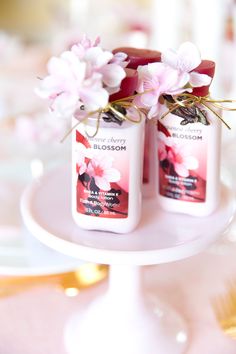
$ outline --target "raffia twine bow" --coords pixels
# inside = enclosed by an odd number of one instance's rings
[[[224,120],[217,111],[217,109],[219,109],[227,111],[236,111],[236,107],[227,107],[226,104],[231,104],[236,103],[236,100],[228,99],[214,99],[209,96],[210,95],[204,96],[196,96],[190,93],[184,93],[171,97],[174,101],[173,103],[169,103],[170,107],[160,118],[161,119],[165,118],[168,114],[172,112],[176,109],[180,107],[191,107],[197,104],[201,105],[208,109],[210,111],[221,120],[221,121],[228,129],[232,129],[230,127]]]
[[[131,122],[136,124],[141,122],[143,114],[147,114],[148,111],[138,106],[132,102],[135,97],[140,96],[146,93],[152,91],[149,90],[142,93],[138,93],[134,95],[123,98],[109,103],[103,108],[88,112],[83,119],[79,120],[66,134],[61,141],[62,143],[66,139],[79,124],[83,123],[87,124],[89,119],[95,115],[96,123],[95,130],[93,134],[89,134],[86,129],[86,135],[90,138],[94,138],[98,133],[101,121],[102,115],[107,113],[112,112],[122,120]],[[236,100],[228,99],[212,99],[209,95],[205,96],[196,96],[190,93],[184,93],[173,96],[171,96],[174,101],[173,103],[168,103],[171,107],[159,118],[161,119],[165,118],[168,114],[172,112],[176,109],[180,107],[192,107],[197,104],[202,105],[210,111],[229,129],[231,129],[230,127],[224,120],[217,111],[217,109],[228,111],[236,111],[236,107],[228,107],[224,104],[236,104]],[[118,106],[127,109],[132,108],[136,111],[138,115],[138,120],[134,119],[128,115],[121,112],[116,108]]]
[[[97,134],[98,133],[101,121],[102,115],[107,113],[110,112],[114,113],[121,121],[126,121],[137,124],[141,122],[143,114],[145,113],[142,108],[140,108],[135,104],[131,101],[139,94],[131,96],[122,99],[116,100],[107,104],[106,107],[92,111],[88,112],[83,119],[79,120],[67,133],[63,138],[61,141],[62,143],[69,136],[76,127],[82,123],[86,124],[87,125],[89,118],[93,117],[96,119],[96,123],[95,130],[93,134],[89,134],[86,129],[86,135],[90,138],[94,138]],[[127,109],[132,108],[136,111],[138,119],[134,119],[127,114],[124,114],[117,109],[118,106]]]

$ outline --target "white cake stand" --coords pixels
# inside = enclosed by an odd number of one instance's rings
[[[106,293],[92,301],[89,297],[68,323],[65,330],[65,341],[67,352],[71,354],[177,354],[185,352],[187,344],[187,329],[183,319],[173,310],[167,307],[156,303],[152,303],[143,289],[141,277],[141,266],[171,262],[191,256],[203,250],[216,240],[228,227],[233,217],[235,209],[234,199],[229,188],[223,185],[220,205],[214,214],[205,218],[198,218],[182,215],[166,213],[159,210],[155,200],[144,200],[143,216],[140,224],[136,230],[129,234],[123,235],[94,231],[84,231],[74,224],[70,210],[70,177],[68,169],[62,168],[33,183],[25,192],[22,199],[21,208],[24,222],[32,235],[51,248],[73,257],[99,263],[110,264],[109,286]]]

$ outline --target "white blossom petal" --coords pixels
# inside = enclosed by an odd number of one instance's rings
[[[110,62],[110,63],[114,63],[118,64],[122,67],[124,68],[128,65],[128,61],[124,61],[127,59],[128,55],[126,53],[120,52],[116,52],[118,53],[115,53],[111,61]]]
[[[179,80],[178,78],[179,83],[179,87],[184,87],[188,83],[190,78],[190,74],[186,72],[181,72],[180,76],[179,74]]]
[[[87,110],[91,110],[91,111],[106,107],[106,106],[108,103],[109,97],[108,92],[104,89],[103,88],[97,89],[98,88],[94,89],[91,87],[87,87],[89,88],[85,88],[81,89],[80,94],[81,99],[85,105],[86,109]]]
[[[52,109],[58,117],[59,118],[67,118],[72,117],[77,105],[77,97],[69,94],[70,93],[63,93],[56,98],[51,106]]]
[[[121,81],[125,78],[126,74],[124,69],[120,66],[116,64],[108,64],[110,65],[105,65],[100,71],[100,72],[103,76],[103,82],[109,87],[119,87],[121,83]]]
[[[199,87],[206,86],[210,85],[212,78],[209,76],[205,74],[201,74],[196,72],[191,72],[190,75],[190,79],[189,81],[192,87]]]
[[[111,52],[107,51],[103,51],[102,48],[98,47],[93,47],[88,49],[84,57],[84,60],[88,62],[93,66],[97,68],[99,68],[107,64],[113,58],[113,54]]]
[[[66,62],[60,58],[54,57],[52,57],[49,61],[47,65],[48,72],[52,75],[57,76],[65,76],[70,75],[70,72],[68,66]]]
[[[178,69],[185,72],[189,72],[196,68],[201,62],[201,58],[200,53],[198,49],[193,43],[189,42],[184,42],[180,47],[177,52],[178,56]]]
[[[161,61],[166,64],[172,67],[173,68],[178,69],[178,57],[177,53],[174,50],[170,49],[166,49],[161,55]]]
[[[150,93],[152,92],[148,93],[147,93],[140,96],[141,101],[144,105],[148,107],[152,107],[154,104],[155,106],[159,98],[159,95],[156,95],[156,93]]]
[[[158,102],[157,104],[152,106],[148,113],[148,119],[152,119],[152,118],[156,117],[159,112],[159,109],[160,105]]]

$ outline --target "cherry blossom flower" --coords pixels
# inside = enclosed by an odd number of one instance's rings
[[[76,166],[76,170],[79,175],[81,175],[85,173],[87,169],[87,164],[86,159],[92,157],[92,151],[90,148],[86,148],[83,144],[79,143],[78,143],[76,148],[77,150],[77,157]]]
[[[42,80],[40,89],[36,90],[36,93],[43,98],[47,98],[51,100],[51,109],[56,112],[59,117],[67,117],[72,116],[75,110],[81,105],[85,105],[88,110],[95,110],[106,106],[109,97],[108,93],[103,87],[101,80],[101,75],[95,73],[89,77],[86,77],[86,63],[80,61],[78,57],[72,51],[66,51],[58,58],[53,56],[48,63],[48,69],[49,75]]]
[[[209,85],[211,81],[211,77],[207,75],[198,73],[193,71],[197,67],[201,64],[201,58],[200,53],[197,48],[192,42],[186,42],[181,45],[177,51],[170,49],[167,50],[162,53],[162,62],[179,71],[180,77],[182,81],[183,86],[188,83],[193,87],[199,87]]]
[[[128,61],[126,61],[126,60],[128,56],[126,53],[120,52],[118,52],[114,54],[112,60],[111,59],[110,63],[115,63],[119,65],[124,68],[128,65]]]
[[[198,160],[194,157],[189,155],[188,150],[186,146],[182,146],[176,145],[173,144],[171,148],[168,150],[167,157],[169,161],[173,164],[175,172],[180,176],[183,177],[188,177],[189,175],[189,170],[194,170],[198,168],[199,164]]]
[[[71,49],[76,55],[80,60],[83,60],[86,53],[86,52],[89,48],[96,47],[100,44],[100,37],[97,37],[93,43],[86,35],[83,35],[82,39],[77,43],[73,45]]]
[[[86,38],[85,37],[82,41],[72,47],[72,52],[81,60],[87,63],[87,71],[86,75],[91,76],[94,72],[102,74],[102,79],[104,84],[107,88],[110,93],[114,93],[119,90],[120,84],[126,75],[124,69],[128,63],[124,61],[127,57],[126,53],[121,53],[113,54],[112,52],[104,50],[100,47],[98,45],[100,41],[97,39],[93,45],[91,41]]]
[[[137,92],[142,94],[135,99],[136,104],[145,108],[149,109],[148,118],[152,118],[157,115],[160,109],[159,97],[163,94],[176,95],[187,90],[182,88],[182,83],[180,79],[179,71],[165,64],[159,62],[157,63],[152,63],[138,68],[139,78],[139,82]]]
[[[136,104],[149,110],[148,113],[148,118],[152,118],[159,113],[161,106],[159,102],[160,96],[164,94],[173,96],[185,92],[192,92],[192,87],[199,87],[209,85],[211,81],[211,77],[207,75],[198,73],[193,71],[201,62],[200,54],[197,48],[191,42],[186,42],[181,45],[177,52],[175,50],[169,49],[162,54],[162,62],[152,63],[138,68],[139,78],[139,83],[137,91],[142,94],[134,100]]]
[[[98,154],[98,155],[93,156],[91,160],[88,165],[87,172],[91,177],[94,177],[95,183],[101,190],[107,191],[111,189],[111,187],[110,183],[113,182],[117,182],[119,181],[121,177],[120,172],[116,169],[112,167],[113,159],[111,156]]]
[[[55,112],[58,117],[67,117],[72,116],[76,111],[76,118],[80,119],[79,113],[81,105],[84,111],[80,113],[82,117],[85,112],[95,111],[105,107],[108,103],[109,99],[109,94],[119,91],[120,85],[126,74],[124,68],[124,63],[125,55],[116,55],[99,47],[99,38],[97,38],[93,44],[87,37],[83,37],[79,43],[73,46],[71,50],[63,52],[59,57],[52,57],[48,64],[48,71],[49,75],[42,80],[40,88],[36,90],[36,93],[43,98],[48,98],[51,102],[51,110]]]

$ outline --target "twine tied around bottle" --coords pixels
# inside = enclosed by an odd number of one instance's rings
[[[64,142],[67,137],[71,134],[73,130],[77,128],[77,126],[83,123],[87,126],[87,125],[89,118],[93,117],[96,121],[96,123],[95,130],[93,134],[89,134],[87,130],[85,131],[88,138],[94,138],[97,134],[99,130],[102,117],[102,115],[107,113],[110,112],[114,114],[122,121],[126,121],[137,124],[141,122],[144,111],[135,104],[132,101],[132,99],[137,96],[135,95],[132,96],[126,97],[122,99],[116,100],[107,104],[106,107],[92,111],[89,112],[80,120],[68,131],[61,141],[62,142]],[[137,114],[137,119],[133,119],[129,114],[125,114],[118,110],[118,107],[126,109],[133,108]]]
[[[147,110],[143,108],[137,106],[133,101],[133,99],[146,93],[152,91],[150,90],[144,92],[135,94],[121,99],[110,102],[103,108],[88,112],[85,116],[74,125],[66,134],[61,141],[62,143],[66,139],[79,124],[84,123],[87,125],[89,118],[93,117],[96,121],[95,130],[93,134],[89,134],[86,128],[86,134],[88,138],[94,138],[98,133],[102,117],[102,115],[111,112],[115,114],[121,121],[128,121],[134,123],[140,123],[142,119],[143,114],[147,115]],[[196,105],[200,105],[204,106],[207,110],[211,111],[228,129],[232,129],[229,126],[216,110],[219,109],[227,111],[236,111],[236,107],[228,107],[224,104],[231,104],[236,103],[236,100],[228,99],[215,99],[210,97],[209,95],[205,96],[196,96],[190,93],[183,93],[174,96],[170,96],[173,102],[168,102],[169,107],[167,111],[161,115],[160,119],[163,119],[170,113],[181,107],[188,108],[192,107]],[[127,114],[122,113],[121,111],[117,109],[118,107],[126,109],[132,108],[136,111],[138,115],[138,120],[134,119]],[[160,97],[166,99],[166,95],[163,95]]]
[[[166,112],[161,115],[160,119],[164,118],[170,113],[181,107],[188,108],[192,107],[199,104],[200,105],[204,106],[207,110],[211,111],[215,116],[220,119],[223,124],[229,129],[231,129],[230,127],[215,109],[219,109],[227,111],[236,111],[236,107],[228,107],[224,104],[231,104],[236,103],[236,100],[228,99],[215,99],[210,97],[209,95],[205,96],[196,96],[190,93],[184,93],[182,94],[171,96],[173,103],[168,102],[169,108]],[[164,98],[165,100],[165,95]]]

